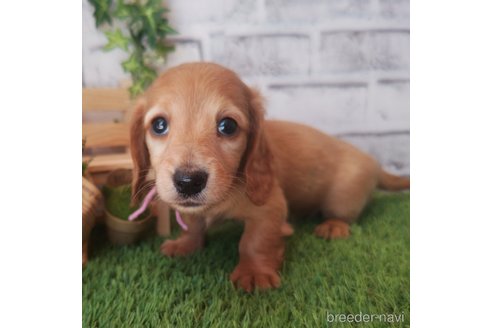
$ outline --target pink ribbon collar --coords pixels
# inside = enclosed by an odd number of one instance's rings
[[[149,204],[156,195],[158,193],[155,185],[149,192],[144,199],[140,207],[128,217],[128,221],[133,221],[140,215],[145,211]],[[181,217],[180,213],[176,210],[175,213],[176,220],[177,222],[183,230],[187,231],[188,227]]]

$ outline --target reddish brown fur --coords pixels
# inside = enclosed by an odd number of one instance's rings
[[[247,87],[232,71],[211,63],[193,63],[175,67],[161,76],[146,93],[134,112],[131,125],[131,149],[135,167],[133,185],[134,199],[139,200],[145,194],[143,190],[155,181],[160,198],[181,213],[189,228],[177,240],[167,240],[161,247],[162,253],[169,256],[187,255],[203,247],[206,228],[217,219],[232,217],[245,222],[245,229],[239,245],[240,260],[230,278],[239,287],[247,291],[276,287],[280,285],[279,269],[283,260],[284,238],[294,232],[287,222],[288,210],[305,214],[320,211],[327,220],[316,228],[315,234],[325,239],[349,237],[349,224],[356,220],[376,186],[393,191],[408,188],[410,180],[391,175],[383,171],[375,160],[350,145],[304,125],[278,121],[264,121],[263,100],[258,92]],[[174,189],[171,177],[175,169],[183,165],[206,169],[209,173],[208,185],[199,196],[200,207],[185,207]],[[235,136],[224,138],[216,133],[217,122],[224,117],[231,117],[238,122],[239,130]],[[155,136],[150,131],[150,122],[157,116],[165,117],[170,125],[166,136]],[[149,173],[151,182],[145,181]]]

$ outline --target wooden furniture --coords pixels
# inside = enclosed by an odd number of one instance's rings
[[[130,138],[127,120],[129,112],[132,107],[132,102],[126,89],[120,88],[83,88],[83,115],[90,115],[95,116],[107,114],[119,114],[123,119],[116,121],[105,122],[92,118],[91,123],[83,123],[83,140],[85,140],[85,149],[86,153],[83,157],[84,162],[89,162],[87,172],[93,182],[98,185],[104,184],[108,174],[115,169],[132,169],[133,166],[129,149]],[[158,221],[158,235],[170,235],[170,230],[169,209],[167,205],[162,203],[157,205]]]
[[[87,169],[96,184],[104,183],[106,177],[109,172],[117,168],[132,169],[132,160],[128,149],[129,143],[129,128],[126,122],[101,122],[87,123],[83,124],[83,137],[85,141],[85,149],[89,152],[95,153],[104,149],[108,151],[97,155],[84,155],[83,161],[91,161]],[[105,112],[120,113],[125,117],[132,105],[127,92],[125,89],[93,89],[87,88],[83,90],[83,112],[97,115]],[[124,150],[115,151],[116,147]]]

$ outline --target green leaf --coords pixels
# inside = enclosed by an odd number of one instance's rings
[[[133,83],[129,90],[131,95],[135,96],[145,91],[151,84],[157,76],[157,72],[151,67],[147,66],[142,63],[138,70],[132,71],[132,77]]]
[[[157,72],[153,69],[147,66],[144,66],[141,72],[141,78],[143,81],[145,89],[147,87],[148,87],[157,76]]]
[[[166,24],[161,24],[159,27],[159,31],[165,33],[165,34],[169,34],[174,35],[179,33],[170,26]]]
[[[130,17],[131,13],[131,7],[124,2],[124,0],[117,0],[116,8],[114,14],[116,18],[123,19]]]
[[[141,69],[142,65],[142,63],[135,55],[131,55],[127,60],[122,63],[122,66],[125,72],[133,73],[137,72]]]
[[[133,98],[134,97],[144,92],[144,88],[142,83],[138,81],[134,81],[134,82],[130,88],[129,89],[130,94]]]
[[[152,29],[155,30],[156,28],[156,23],[154,15],[155,15],[155,10],[152,8],[146,7],[148,8],[144,8],[143,12],[144,16],[147,20]]]
[[[145,31],[147,34],[147,40],[148,42],[150,47],[154,48],[156,44],[157,40],[157,26],[156,21],[154,15],[155,13],[153,8],[148,7],[144,9],[142,13],[144,18],[143,24],[144,24]]]
[[[169,53],[175,50],[175,46],[162,43],[158,43],[160,44],[157,44],[155,50],[156,54],[160,56],[161,57],[166,57],[168,53]]]
[[[120,48],[126,51],[128,51],[128,45],[130,41],[130,38],[126,36],[122,33],[121,29],[117,29],[114,31],[109,31],[105,32],[105,34],[108,40],[108,42],[104,48],[105,51],[111,50],[115,48]]]
[[[101,25],[106,22],[106,23],[111,24],[112,20],[111,21],[110,7],[111,9],[112,0],[89,0],[89,1],[92,5],[94,9],[94,11],[93,15],[95,19],[96,23],[96,27],[99,27]]]

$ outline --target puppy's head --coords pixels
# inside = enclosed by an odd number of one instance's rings
[[[137,105],[131,121],[131,151],[134,164],[133,189],[134,200],[139,201],[145,193],[147,172],[152,168],[155,173],[155,181],[159,197],[168,204],[185,213],[198,213],[226,201],[235,188],[245,187],[246,194],[254,204],[261,205],[265,202],[272,185],[271,155],[263,131],[264,111],[260,94],[249,88],[231,71],[218,65],[207,63],[194,63],[179,66],[169,70],[158,78]]]

